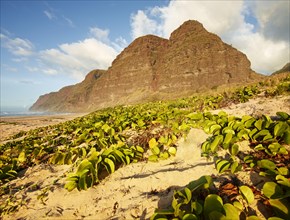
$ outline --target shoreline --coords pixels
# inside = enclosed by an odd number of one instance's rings
[[[7,141],[14,135],[22,131],[27,131],[41,127],[49,126],[50,125],[54,125],[80,117],[81,117],[86,115],[90,113],[66,113],[62,114],[40,115],[33,115],[5,116],[0,116],[0,144],[5,141]]]

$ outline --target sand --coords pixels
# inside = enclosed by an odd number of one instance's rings
[[[80,117],[85,115],[85,113],[73,113],[71,114],[47,115],[45,116],[29,116],[7,117],[0,117],[0,144],[4,141],[9,139],[12,136],[20,132],[21,131],[27,131],[41,127],[58,124],[59,123],[74,119],[75,118]]]
[[[201,150],[200,147],[201,143],[205,141],[208,136],[201,129],[191,129],[187,139],[180,139],[178,143],[177,155],[166,160],[162,160],[157,163],[151,162],[144,162],[134,163],[120,168],[114,173],[104,179],[97,185],[85,191],[80,192],[76,190],[69,192],[64,189],[66,174],[72,167],[66,165],[58,166],[43,164],[30,168],[20,177],[8,183],[14,189],[13,193],[18,199],[22,199],[23,203],[19,210],[14,213],[4,217],[3,219],[148,219],[154,212],[156,208],[164,208],[170,206],[174,190],[183,188],[190,182],[197,179],[203,175],[208,175],[217,174],[212,161],[209,161],[200,155]],[[281,111],[290,112],[290,96],[266,99],[262,98],[253,99],[246,103],[228,107],[222,110],[237,116],[248,114],[256,115],[263,114],[274,116],[277,111]],[[18,120],[16,125],[10,124],[8,119],[1,125],[1,131],[8,131],[10,126],[12,134],[17,128],[12,128],[20,125],[24,127],[30,125],[27,129],[40,125],[49,125],[46,123],[58,123],[57,120],[68,120],[69,118],[58,117],[47,119],[43,118],[35,120],[31,119],[27,120],[23,118]],[[247,172],[239,172],[239,178],[243,178],[244,182],[259,184],[260,180],[250,179],[253,175]],[[247,150],[247,143],[241,143],[241,150]],[[6,126],[4,130],[2,126]]]

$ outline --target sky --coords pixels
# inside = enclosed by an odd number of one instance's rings
[[[1,0],[1,23],[0,27],[1,51],[0,105],[1,109],[13,107],[29,108],[39,96],[50,92],[57,91],[63,87],[81,82],[89,71],[96,69],[107,69],[118,54],[136,38],[148,34],[153,34],[165,38],[169,38],[172,31],[188,20],[197,20],[202,23],[207,30],[220,36],[222,40],[246,54],[250,61],[252,69],[260,73],[267,75],[284,66],[290,59],[289,26],[290,0],[215,0],[211,1],[187,0],[126,0],[104,1],[98,0],[67,0],[63,1],[51,0],[44,1],[40,0]]]

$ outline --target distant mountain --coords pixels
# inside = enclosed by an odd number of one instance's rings
[[[202,24],[196,21],[187,21],[172,33],[169,39],[165,39],[151,35],[144,36],[136,39],[115,58],[108,70],[95,70],[90,72],[82,83],[66,87],[56,92],[40,96],[30,109],[34,111],[75,112],[87,112],[102,108],[125,104],[131,104],[154,100],[171,99],[185,96],[221,85],[227,84],[246,83],[263,77],[255,72],[250,68],[250,62],[244,54],[231,46],[225,43],[216,35],[205,30]]]
[[[271,74],[273,75],[280,74],[281,73],[290,72],[290,62],[288,63],[279,70],[274,72],[274,73]]]

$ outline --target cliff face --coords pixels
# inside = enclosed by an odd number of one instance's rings
[[[278,70],[271,74],[272,75],[274,75],[284,73],[290,72],[290,62],[289,62],[283,66],[280,70]]]
[[[107,71],[101,70],[95,70],[89,73],[84,81],[73,86],[66,87],[57,92],[51,93],[40,97],[30,110],[39,111],[78,112],[85,112],[94,110],[105,107],[113,106],[121,104],[129,104],[153,100],[173,98],[181,97],[190,94],[224,84],[239,83],[243,83],[262,77],[253,72],[250,67],[250,62],[245,55],[229,45],[224,43],[217,35],[207,32],[202,25],[196,21],[187,21],[171,34],[169,40],[151,35],[138,38],[120,53]]]

